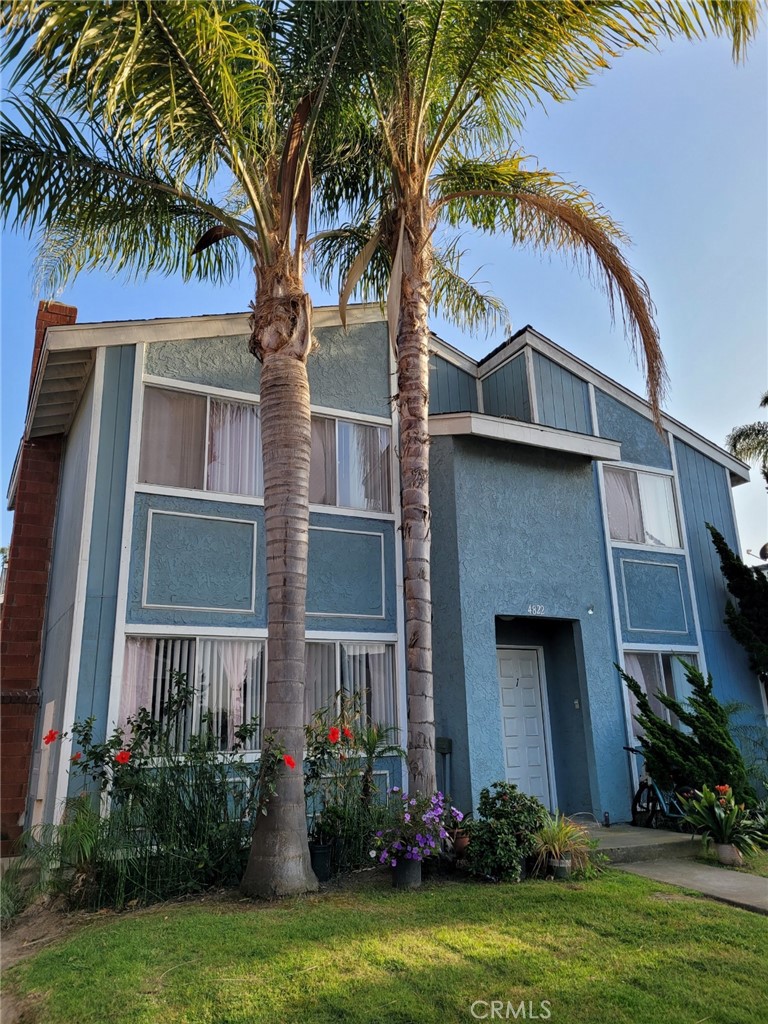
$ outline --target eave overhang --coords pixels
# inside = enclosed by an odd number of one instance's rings
[[[525,422],[468,412],[432,415],[429,420],[429,436],[472,436],[485,439],[546,449],[579,456],[596,461],[621,461],[621,444],[616,441]]]

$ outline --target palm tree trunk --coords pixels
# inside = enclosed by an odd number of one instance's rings
[[[436,788],[435,737],[432,662],[432,612],[430,570],[431,520],[429,493],[429,440],[428,417],[429,387],[428,313],[431,296],[431,248],[428,232],[420,229],[425,220],[420,209],[415,217],[407,219],[404,243],[408,251],[404,259],[398,337],[398,403],[400,419],[400,460],[404,571],[406,654],[408,717],[407,755],[410,792],[430,795]]]
[[[249,896],[280,896],[316,890],[318,884],[309,859],[302,766],[304,743],[305,616],[307,577],[311,435],[309,389],[306,362],[311,340],[311,305],[300,284],[285,269],[282,274],[274,271],[260,281],[252,321],[251,351],[261,359],[260,412],[264,470],[264,504],[267,580],[268,661],[264,733],[274,733],[275,741],[296,762],[293,770],[280,761],[275,793],[257,825],[241,890]]]

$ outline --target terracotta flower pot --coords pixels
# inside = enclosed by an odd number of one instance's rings
[[[715,844],[715,850],[719,863],[726,866],[739,867],[743,865],[744,861],[742,853],[732,844]]]
[[[463,830],[458,829],[454,831],[452,838],[454,852],[457,858],[462,858],[465,854],[469,844],[469,837]]]

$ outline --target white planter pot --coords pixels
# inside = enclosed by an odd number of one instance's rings
[[[719,863],[726,866],[739,867],[743,865],[744,859],[740,851],[733,844],[715,844],[715,850]]]

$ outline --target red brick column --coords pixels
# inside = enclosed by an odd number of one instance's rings
[[[21,832],[28,791],[35,726],[39,705],[38,683],[63,443],[63,436],[49,436],[24,441],[20,453],[14,520],[8,560],[5,592],[0,623],[0,855],[8,855],[13,841]],[[30,392],[34,381],[46,330],[49,326],[75,323],[77,309],[58,303],[41,303],[37,315]]]

